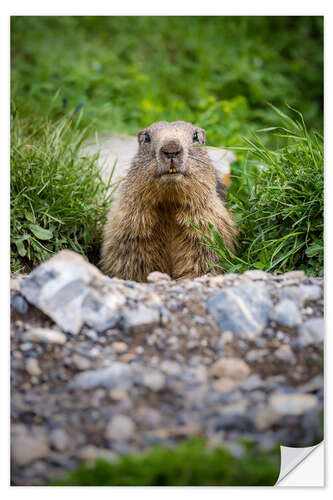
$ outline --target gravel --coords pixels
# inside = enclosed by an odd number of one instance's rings
[[[270,448],[278,443],[288,446],[309,446],[320,437],[319,415],[323,407],[323,380],[322,369],[324,325],[323,282],[322,278],[310,278],[298,271],[276,276],[257,270],[246,271],[243,275],[231,274],[173,281],[161,273],[151,273],[147,284],[108,278],[77,254],[67,251],[58,254],[26,276],[11,279],[12,306],[11,329],[11,361],[12,485],[46,484],[79,464],[103,457],[114,462],[121,453],[142,453],[155,442],[171,446],[185,438],[199,435],[216,444],[227,444],[235,455],[243,453],[238,442],[242,439],[251,439],[258,450]]]

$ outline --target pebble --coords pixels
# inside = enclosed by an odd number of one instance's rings
[[[131,334],[136,334],[142,332],[146,332],[152,329],[159,324],[160,320],[160,314],[158,310],[145,307],[146,306],[140,306],[132,310],[124,315],[121,321],[121,325],[125,332]]]
[[[32,376],[38,377],[40,376],[42,372],[39,366],[38,362],[36,358],[28,358],[25,363],[25,368],[28,374]]]
[[[290,327],[296,327],[300,325],[302,321],[301,315],[299,310],[297,304],[289,299],[283,299],[276,305],[270,315],[270,319],[274,320],[280,325]]]
[[[294,415],[296,416],[301,415],[307,411],[312,409],[316,407],[318,403],[316,396],[309,394],[302,394],[294,393],[290,394],[280,393],[273,393],[269,398],[269,407],[274,411],[280,415]]]
[[[79,370],[83,370],[81,371],[88,370],[90,367],[91,369],[91,360],[86,357],[75,353],[72,357],[72,362],[75,367]]]
[[[48,344],[66,344],[66,336],[64,333],[50,329],[44,328],[32,328],[22,335],[23,340],[34,342],[38,342]]]
[[[222,357],[214,363],[211,367],[210,371],[212,375],[219,378],[224,377],[234,380],[240,381],[244,379],[249,375],[250,371],[249,367],[242,359],[238,358],[226,358]]]
[[[47,458],[50,452],[47,438],[44,429],[38,426],[31,426],[29,429],[23,425],[19,424],[17,425],[12,425],[12,431],[11,448],[12,458],[15,463],[20,466],[25,466],[40,459]]]
[[[174,376],[180,375],[182,371],[182,370],[181,366],[177,362],[169,360],[166,360],[162,362],[160,366],[161,370],[167,375]]]
[[[236,388],[239,384],[239,381],[230,378],[222,377],[215,381],[213,384],[214,389],[220,392],[229,392]]]
[[[27,302],[21,295],[17,294],[11,298],[11,306],[18,312],[23,315],[27,313],[29,307]]]
[[[155,271],[153,272],[152,272],[148,275],[147,280],[148,283],[156,283],[164,281],[171,281],[171,279],[169,275],[165,273],[157,272],[159,271]]]
[[[51,445],[55,450],[60,451],[64,451],[68,448],[69,444],[69,439],[68,435],[64,430],[60,428],[56,428],[51,431],[49,435],[49,440]]]
[[[261,334],[265,327],[272,307],[271,299],[264,285],[249,282],[234,286],[218,292],[212,295],[207,302],[208,311],[219,328],[223,331],[230,331],[235,333],[245,339],[252,339]]]
[[[106,388],[120,388],[124,389],[130,387],[133,382],[131,379],[132,371],[130,366],[124,363],[114,362],[111,366],[96,370],[88,370],[74,376],[69,382],[69,389],[81,389],[85,390],[93,388],[93,387],[102,386]]]
[[[98,458],[102,458],[110,462],[114,462],[117,458],[117,454],[106,448],[100,448],[89,444],[82,447],[77,451],[76,455],[79,460],[86,462],[94,461]]]
[[[325,326],[324,317],[319,317],[317,318],[311,318],[305,321],[301,326],[299,330],[299,339],[302,346],[307,346],[305,345],[320,343],[324,341]]]
[[[166,380],[165,377],[160,371],[156,370],[145,370],[142,380],[142,385],[151,390],[155,392],[157,392],[164,388]]]
[[[285,362],[292,364],[296,364],[296,358],[290,346],[286,345],[282,345],[280,348],[274,351],[274,356],[278,359]]]
[[[106,439],[113,440],[127,440],[132,438],[135,432],[136,428],[135,424],[131,418],[125,415],[117,415],[113,417],[108,423],[105,431],[105,435]]]
[[[122,342],[113,342],[111,345],[112,349],[115,353],[120,354],[125,353],[128,349],[128,347],[126,343]]]

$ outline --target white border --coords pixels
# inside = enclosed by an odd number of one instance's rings
[[[169,0],[165,3],[149,0],[112,2],[103,0],[96,0],[90,5],[79,2],[59,0],[54,4],[37,1],[13,0],[7,4],[2,3],[0,9],[1,90],[0,94],[1,146],[0,150],[1,160],[0,166],[1,180],[1,231],[2,241],[0,246],[2,278],[1,301],[1,388],[2,401],[1,416],[1,452],[0,483],[3,493],[11,497],[47,496],[53,498],[59,495],[91,499],[91,495],[97,494],[100,498],[113,496],[117,498],[130,495],[147,498],[153,496],[169,498],[170,493],[174,496],[188,496],[202,498],[202,494],[220,498],[224,495],[231,499],[243,492],[250,499],[278,495],[283,491],[283,496],[300,494],[303,499],[319,495],[327,495],[332,488],[330,478],[325,481],[329,485],[324,489],[301,488],[297,491],[293,489],[265,488],[247,488],[244,492],[244,487],[230,488],[225,487],[197,488],[156,488],[94,488],[57,488],[29,487],[9,487],[9,377],[9,303],[8,280],[9,258],[9,125],[8,121],[9,111],[9,15],[16,15],[325,15],[325,43],[326,47],[325,68],[325,103],[326,121],[325,126],[326,148],[326,276],[330,274],[329,255],[333,255],[328,220],[328,213],[332,212],[333,196],[327,194],[332,192],[332,175],[333,163],[329,148],[329,119],[332,112],[330,94],[332,86],[332,62],[332,51],[327,48],[333,46],[332,41],[333,26],[331,21],[330,10],[331,2],[318,0],[315,2],[296,0],[291,1],[281,0],[277,2],[257,1],[233,1],[229,3],[206,0],[202,2]],[[326,387],[330,385],[327,378],[329,370],[327,348],[329,348],[329,328],[327,327],[325,361],[326,359]],[[332,297],[330,281],[326,285],[326,307]],[[330,470],[332,463],[329,445],[326,463],[326,471]],[[331,403],[326,405],[326,422],[330,421]],[[331,324],[329,307],[326,311],[327,325]],[[325,441],[330,432],[325,425]]]

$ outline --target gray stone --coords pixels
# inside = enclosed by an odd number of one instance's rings
[[[168,360],[166,360],[161,363],[160,367],[163,372],[168,375],[175,376],[180,375],[182,371],[180,364],[174,361]]]
[[[156,370],[150,370],[148,369],[144,371],[143,376],[141,381],[142,385],[151,390],[155,392],[157,392],[164,388],[166,380],[165,377],[160,371]]]
[[[108,424],[105,431],[105,435],[106,439],[113,440],[119,440],[119,441],[131,439],[135,433],[136,427],[132,419],[125,415],[117,415],[112,417]]]
[[[325,325],[323,316],[316,318],[312,318],[305,321],[301,326],[299,330],[299,341],[302,346],[305,346],[311,344],[315,344],[320,343],[324,341]]]
[[[296,303],[288,299],[283,299],[275,306],[270,315],[270,319],[274,320],[280,325],[290,327],[296,327],[301,324],[302,320],[300,312]]]
[[[293,352],[289,346],[284,345],[280,348],[276,350],[275,349],[274,355],[276,358],[280,360],[291,364],[295,364],[296,362],[296,358]]]
[[[305,393],[312,392],[319,390],[323,388],[324,380],[322,375],[318,375],[299,388],[300,391]]]
[[[26,341],[37,342],[49,344],[66,344],[66,336],[64,333],[50,329],[44,328],[30,328],[27,332],[23,334],[22,338]]]
[[[111,462],[115,461],[118,455],[106,448],[100,448],[93,445],[85,445],[77,451],[76,455],[79,460],[86,462],[94,461],[98,458],[102,458]]]
[[[76,353],[72,355],[72,361],[75,367],[79,370],[88,370],[90,367],[91,369],[91,360],[86,357]]]
[[[149,308],[144,306],[139,306],[139,307],[130,311],[123,316],[121,322],[121,326],[124,330],[126,332],[133,334],[148,331],[152,329],[159,324],[160,320],[160,314],[158,310]]]
[[[23,315],[27,313],[28,309],[28,304],[24,298],[21,295],[17,294],[11,298],[11,306],[18,312]]]
[[[261,334],[267,323],[268,317],[271,310],[272,304],[270,297],[263,284],[249,283],[237,285],[215,293],[208,299],[207,304],[208,310],[218,327],[223,331],[230,331],[236,333],[245,339],[252,339]]]
[[[283,393],[277,393],[272,394],[269,398],[269,406],[272,410],[281,415],[292,415],[296,416],[301,415],[306,412],[316,407],[318,403],[317,397],[311,394]]]
[[[68,448],[69,444],[69,438],[67,434],[64,430],[60,428],[56,428],[51,431],[49,436],[49,440],[52,447],[58,451],[64,451]]]
[[[270,277],[269,273],[267,273],[261,270],[249,270],[244,272],[244,276],[245,276],[253,280],[266,280]]]
[[[269,355],[269,350],[267,349],[253,349],[249,351],[248,351],[245,356],[246,361],[251,363],[258,362],[260,363],[265,361],[267,356]]]
[[[25,466],[39,459],[47,458],[49,454],[49,449],[48,442],[45,431],[42,427],[37,426],[33,426],[29,429],[21,424],[12,426],[11,450],[13,463],[20,466]]]
[[[301,283],[299,286],[290,286],[282,287],[279,291],[277,296],[281,299],[289,299],[299,303],[301,305],[308,301],[314,301],[319,300],[322,294],[322,288],[317,285],[306,285]]]
[[[264,382],[258,374],[251,374],[244,380],[242,382],[240,386],[243,390],[247,391],[251,391],[264,387],[265,383]]]
[[[114,362],[111,366],[96,370],[90,370],[77,374],[69,383],[69,389],[81,389],[85,390],[100,386],[107,388],[115,388],[128,389],[132,384],[132,371],[130,366],[124,363]]]
[[[83,257],[71,251],[63,250],[43,264],[36,268],[22,283],[20,289],[23,296],[31,303],[40,309],[51,318],[65,331],[76,335],[85,323],[99,331],[103,331],[116,323],[115,314],[119,313],[118,308],[125,303],[125,297],[117,291],[117,284],[113,285],[112,281],[106,277],[94,266],[85,261]]]

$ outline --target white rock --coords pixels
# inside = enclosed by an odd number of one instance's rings
[[[106,439],[115,440],[127,440],[133,437],[134,433],[135,433],[136,427],[134,423],[131,418],[125,415],[117,415],[112,417],[107,426],[105,431],[105,435]]]
[[[273,393],[269,398],[269,406],[277,413],[281,415],[294,415],[296,416],[301,415],[307,411],[312,409],[316,407],[318,402],[316,396],[309,394],[302,394],[294,393],[290,394],[280,393]]]
[[[44,328],[30,328],[27,332],[23,334],[22,338],[26,341],[45,343],[54,344],[66,344],[66,336],[64,333],[50,329]]]
[[[250,368],[242,359],[238,358],[219,358],[211,367],[211,374],[219,378],[223,377],[241,381],[247,377],[250,373]]]
[[[38,362],[36,358],[28,358],[25,362],[25,368],[28,374],[32,376],[38,377],[40,376],[42,372],[39,366]]]

